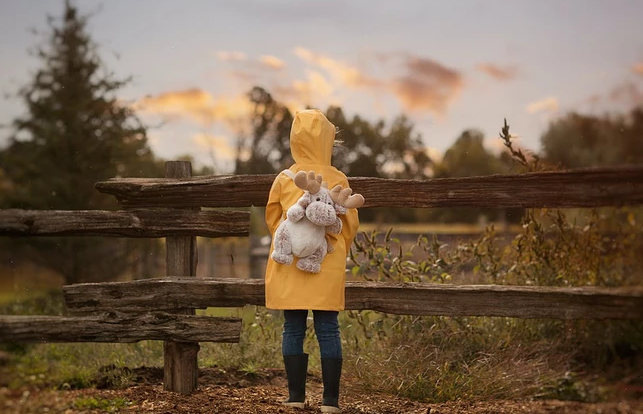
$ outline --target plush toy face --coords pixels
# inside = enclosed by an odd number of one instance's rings
[[[335,223],[337,215],[337,211],[335,208],[335,204],[331,198],[328,190],[322,187],[322,189],[316,194],[309,194],[309,198],[310,202],[306,208],[306,216],[313,224],[324,227],[333,225]]]

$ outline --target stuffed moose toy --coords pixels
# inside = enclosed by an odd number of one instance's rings
[[[352,194],[351,188],[343,188],[338,185],[329,190],[326,182],[322,182],[322,176],[311,171],[307,173],[303,171],[294,174],[289,170],[283,171],[292,178],[296,186],[305,191],[300,199],[286,211],[286,219],[280,223],[275,233],[274,249],[271,257],[275,262],[286,265],[292,264],[294,256],[298,257],[297,266],[300,270],[311,273],[319,273],[321,269],[321,264],[326,254],[332,252],[332,248],[326,240],[326,233],[340,234],[342,227],[342,222],[338,215],[346,213],[348,209],[361,207],[364,203],[364,197],[359,194]]]

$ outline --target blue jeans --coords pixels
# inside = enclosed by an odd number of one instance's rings
[[[327,311],[313,310],[314,326],[316,336],[319,343],[321,358],[342,358],[342,350],[339,330],[338,315],[338,311]],[[284,313],[285,320],[282,341],[282,355],[300,355],[304,353],[303,349],[303,345],[307,327],[308,310],[285,310]]]

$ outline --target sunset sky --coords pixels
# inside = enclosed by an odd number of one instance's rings
[[[497,134],[506,116],[523,147],[538,151],[540,136],[550,120],[572,110],[598,114],[608,111],[621,111],[643,101],[643,0],[617,0],[373,1],[227,0],[223,1],[189,0],[85,0],[76,2],[83,13],[95,13],[88,27],[108,67],[119,77],[134,76],[134,82],[122,90],[119,97],[136,108],[145,122],[156,127],[150,130],[151,145],[159,156],[169,159],[186,153],[222,172],[230,172],[235,138],[243,127],[248,105],[243,95],[254,85],[262,86],[294,110],[307,104],[324,109],[331,104],[340,104],[348,115],[358,114],[373,120],[382,117],[389,120],[405,112],[415,123],[427,146],[443,153],[465,128],[480,128],[486,136],[490,149],[498,146]],[[7,96],[25,82],[38,63],[26,50],[38,43],[38,37],[30,33],[31,28],[45,28],[46,13],[60,16],[64,1],[0,0],[0,124],[6,124],[25,110],[19,100]],[[0,146],[5,145],[8,131],[0,129]]]

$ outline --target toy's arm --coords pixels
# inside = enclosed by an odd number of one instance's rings
[[[336,220],[334,224],[326,227],[326,232],[328,233],[339,234],[341,231],[343,226],[342,224],[342,220],[338,217],[336,217]]]
[[[310,197],[308,193],[309,192],[305,192],[303,196],[298,200],[296,204],[290,207],[287,211],[287,219],[293,222],[297,222],[301,220],[304,216],[306,207],[310,204]]]

